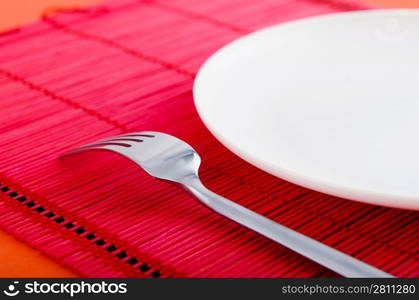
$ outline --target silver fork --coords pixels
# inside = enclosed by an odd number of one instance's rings
[[[139,132],[126,134],[105,139],[78,148],[65,153],[63,157],[90,150],[109,150],[122,155],[136,163],[152,176],[180,184],[201,202],[216,212],[304,256],[345,277],[394,277],[387,273],[315,240],[284,226],[216,194],[205,187],[199,179],[198,172],[201,160],[196,151],[189,145],[183,141],[170,135],[158,132]]]

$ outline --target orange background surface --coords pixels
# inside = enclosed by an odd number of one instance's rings
[[[77,275],[44,256],[38,251],[33,249],[4,232],[0,231],[0,277],[75,277]],[[6,31],[22,25],[36,21],[45,9],[52,7],[67,7],[84,6],[100,2],[102,0],[0,0],[0,31]],[[386,7],[411,8],[415,7],[419,8],[419,0],[364,0],[362,2],[376,4]]]

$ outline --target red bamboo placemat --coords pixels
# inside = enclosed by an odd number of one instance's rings
[[[398,276],[419,277],[419,213],[352,202],[305,189],[269,175],[255,168],[233,155],[215,140],[201,123],[193,105],[191,90],[195,73],[206,58],[223,45],[251,31],[273,24],[308,16],[368,8],[353,2],[326,0],[230,0],[204,1],[184,0],[162,1],[138,1],[128,0],[111,2],[99,7],[55,13],[51,9],[42,22],[3,34],[0,38],[1,177],[0,226],[4,229],[82,276],[115,277],[120,276],[145,277],[279,277],[336,276],[332,272],[260,236],[213,213],[175,187],[150,177],[124,158],[105,152],[91,152],[61,161],[56,158],[62,152],[85,143],[124,132],[154,130],[176,135],[190,143],[203,156],[202,179],[214,191],[288,226]]]

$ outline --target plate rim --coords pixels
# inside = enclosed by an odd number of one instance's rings
[[[322,193],[357,202],[402,209],[419,210],[419,198],[414,196],[405,196],[364,189],[362,190],[346,186],[342,186],[321,180],[293,171],[289,169],[271,165],[265,160],[257,157],[251,153],[238,148],[225,137],[223,133],[214,128],[212,123],[205,113],[202,103],[199,99],[200,87],[203,83],[206,71],[209,65],[215,61],[227,51],[232,47],[246,39],[250,39],[259,34],[279,27],[283,28],[293,25],[297,23],[322,21],[324,19],[329,19],[354,16],[362,14],[408,14],[415,13],[419,14],[419,9],[393,9],[373,9],[325,14],[288,21],[263,28],[238,38],[223,46],[211,55],[201,66],[198,71],[193,84],[193,101],[198,114],[206,127],[215,138],[228,149],[240,158],[261,170],[266,172],[276,177],[306,188]]]

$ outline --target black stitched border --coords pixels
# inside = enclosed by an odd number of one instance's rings
[[[83,227],[75,224],[67,219],[66,217],[58,215],[50,210],[36,203],[36,201],[29,199],[18,192],[13,190],[0,181],[0,191],[10,198],[15,200],[41,215],[50,219],[68,230],[85,238],[93,244],[110,253],[120,260],[133,267],[140,272],[144,273],[151,277],[156,278],[162,277],[164,275],[158,270],[154,269],[146,263],[141,262],[136,258],[128,254],[117,246],[106,241],[106,239],[99,237],[94,233],[88,231]]]

